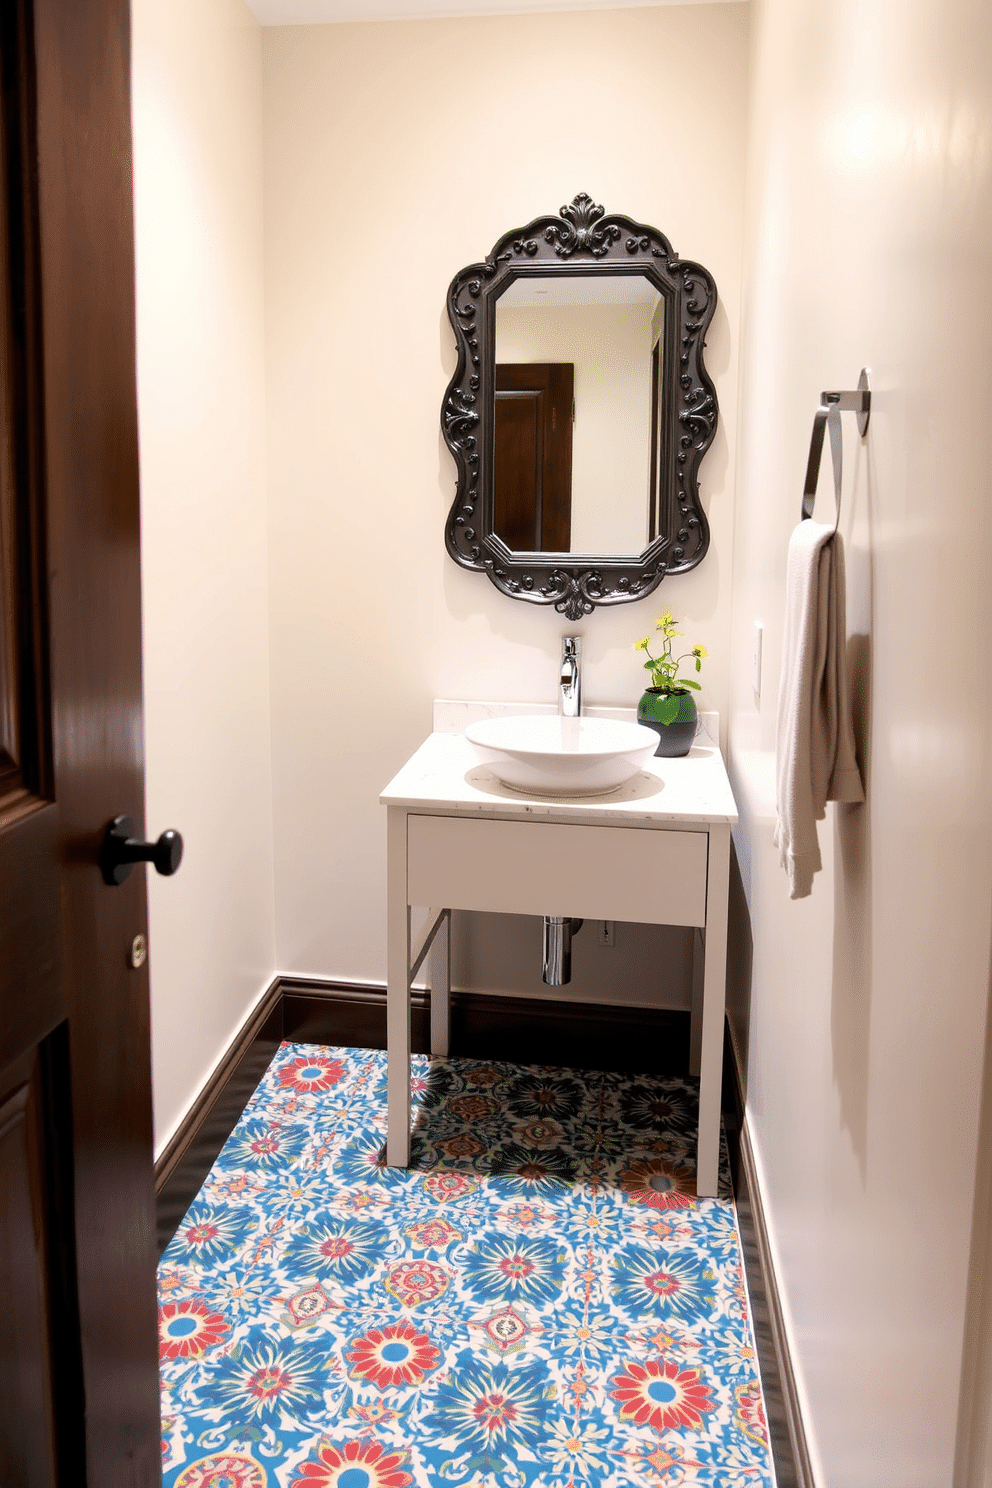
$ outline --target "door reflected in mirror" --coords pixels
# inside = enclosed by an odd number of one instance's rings
[[[512,281],[496,302],[493,475],[493,531],[512,551],[639,556],[658,533],[660,472],[665,468],[660,405],[664,383],[664,298],[645,276],[637,273],[518,277]]]

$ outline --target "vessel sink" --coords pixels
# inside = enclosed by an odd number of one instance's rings
[[[526,794],[574,797],[605,794],[617,788],[637,774],[655,752],[658,740],[655,732],[639,724],[583,716],[572,719],[556,715],[525,715],[486,719],[465,728],[465,735],[481,760],[503,784]]]

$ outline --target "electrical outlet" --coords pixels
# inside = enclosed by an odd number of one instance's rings
[[[598,945],[606,947],[611,947],[615,946],[614,924],[613,920],[602,920],[598,922]]]
[[[760,702],[761,692],[762,640],[763,636],[763,626],[761,622],[754,621],[753,671],[752,679],[754,695],[756,702]]]

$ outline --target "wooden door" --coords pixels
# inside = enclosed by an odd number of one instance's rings
[[[568,552],[570,548],[574,366],[570,364],[502,364],[496,366],[495,392],[494,491],[493,530],[513,551]]]
[[[147,932],[143,872],[112,889],[102,882],[96,859],[106,824],[120,812],[143,821],[137,429],[135,390],[128,0],[8,0],[0,9],[0,902],[0,1482],[4,1485],[151,1485],[160,1477],[147,966],[131,966],[133,937]]]
[[[662,394],[662,374],[661,343],[660,339],[653,344],[650,367],[650,454],[648,543],[653,542],[660,532],[660,480],[661,460],[660,441]]]

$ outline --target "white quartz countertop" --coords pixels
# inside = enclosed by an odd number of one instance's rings
[[[606,796],[575,798],[527,796],[502,785],[484,765],[462,733],[433,732],[380,794],[381,804],[428,813],[567,821],[604,825],[654,826],[679,825],[689,827],[712,823],[736,823],[737,810],[719,747],[701,732],[688,755],[680,759],[653,758],[632,780]]]

